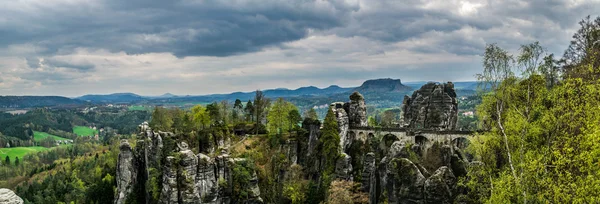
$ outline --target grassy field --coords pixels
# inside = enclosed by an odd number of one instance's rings
[[[42,132],[34,131],[34,140],[36,141],[40,141],[44,139],[49,136],[55,138],[53,139],[57,141],[62,140],[68,140],[70,139],[60,137],[58,136],[52,135],[45,132]]]
[[[22,160],[24,156],[25,155],[29,153],[47,150],[49,148],[39,146],[36,146],[32,147],[20,147],[4,148],[0,148],[0,157],[3,163],[6,156],[9,156],[11,163],[14,163],[15,159],[15,157],[19,157],[20,160]]]
[[[97,132],[98,131],[85,126],[75,126],[74,128],[73,126],[73,131],[76,135],[81,136],[94,136]]]
[[[130,111],[137,111],[135,110],[140,111],[151,110],[151,108],[149,107],[147,107],[139,105],[132,105],[134,106],[129,106],[128,109]]]

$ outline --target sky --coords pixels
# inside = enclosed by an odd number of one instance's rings
[[[131,92],[143,95],[160,95],[164,93],[194,95],[277,88],[295,88],[306,86],[326,87],[333,84],[345,87],[359,86],[365,80],[379,78],[393,78],[405,81],[472,81],[481,70],[481,57],[486,44],[495,43],[513,53],[517,53],[520,45],[537,41],[551,53],[561,56],[578,27],[578,22],[587,15],[597,15],[600,10],[600,1],[558,0],[435,0],[429,1],[409,0],[169,0],[0,0],[0,95],[53,95],[74,96],[123,92]]]

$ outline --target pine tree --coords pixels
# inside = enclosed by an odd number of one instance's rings
[[[332,173],[335,167],[335,160],[339,157],[340,151],[340,139],[338,127],[338,123],[332,109],[330,107],[325,118],[322,130],[322,134],[319,140],[321,146],[321,150],[322,158],[325,159],[324,165],[325,165],[322,169],[327,173]]]

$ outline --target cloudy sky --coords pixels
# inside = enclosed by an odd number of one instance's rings
[[[142,95],[223,93],[282,87],[291,88],[312,85],[323,87],[333,84],[344,86],[359,86],[364,80],[376,78],[399,78],[405,81],[459,81],[472,80],[481,69],[481,55],[486,43],[495,43],[515,53],[521,44],[539,41],[551,52],[561,55],[578,26],[577,22],[587,15],[597,15],[600,10],[600,1],[558,0],[501,1],[495,0],[438,0],[430,1],[408,0],[170,0],[0,0],[0,95],[53,95],[76,96],[91,93],[135,92]]]

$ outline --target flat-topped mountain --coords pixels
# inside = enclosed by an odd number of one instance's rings
[[[402,84],[400,79],[397,79],[385,78],[383,79],[378,79],[368,80],[364,82],[361,86],[354,89],[354,91],[357,91],[361,93],[378,92],[388,93],[393,92],[405,92],[410,91],[413,89],[410,87]]]
[[[112,93],[114,94],[100,95],[95,95],[89,94],[91,95],[86,95],[76,98],[76,99],[93,102],[133,102],[141,100],[145,98],[141,96],[133,93]]]

